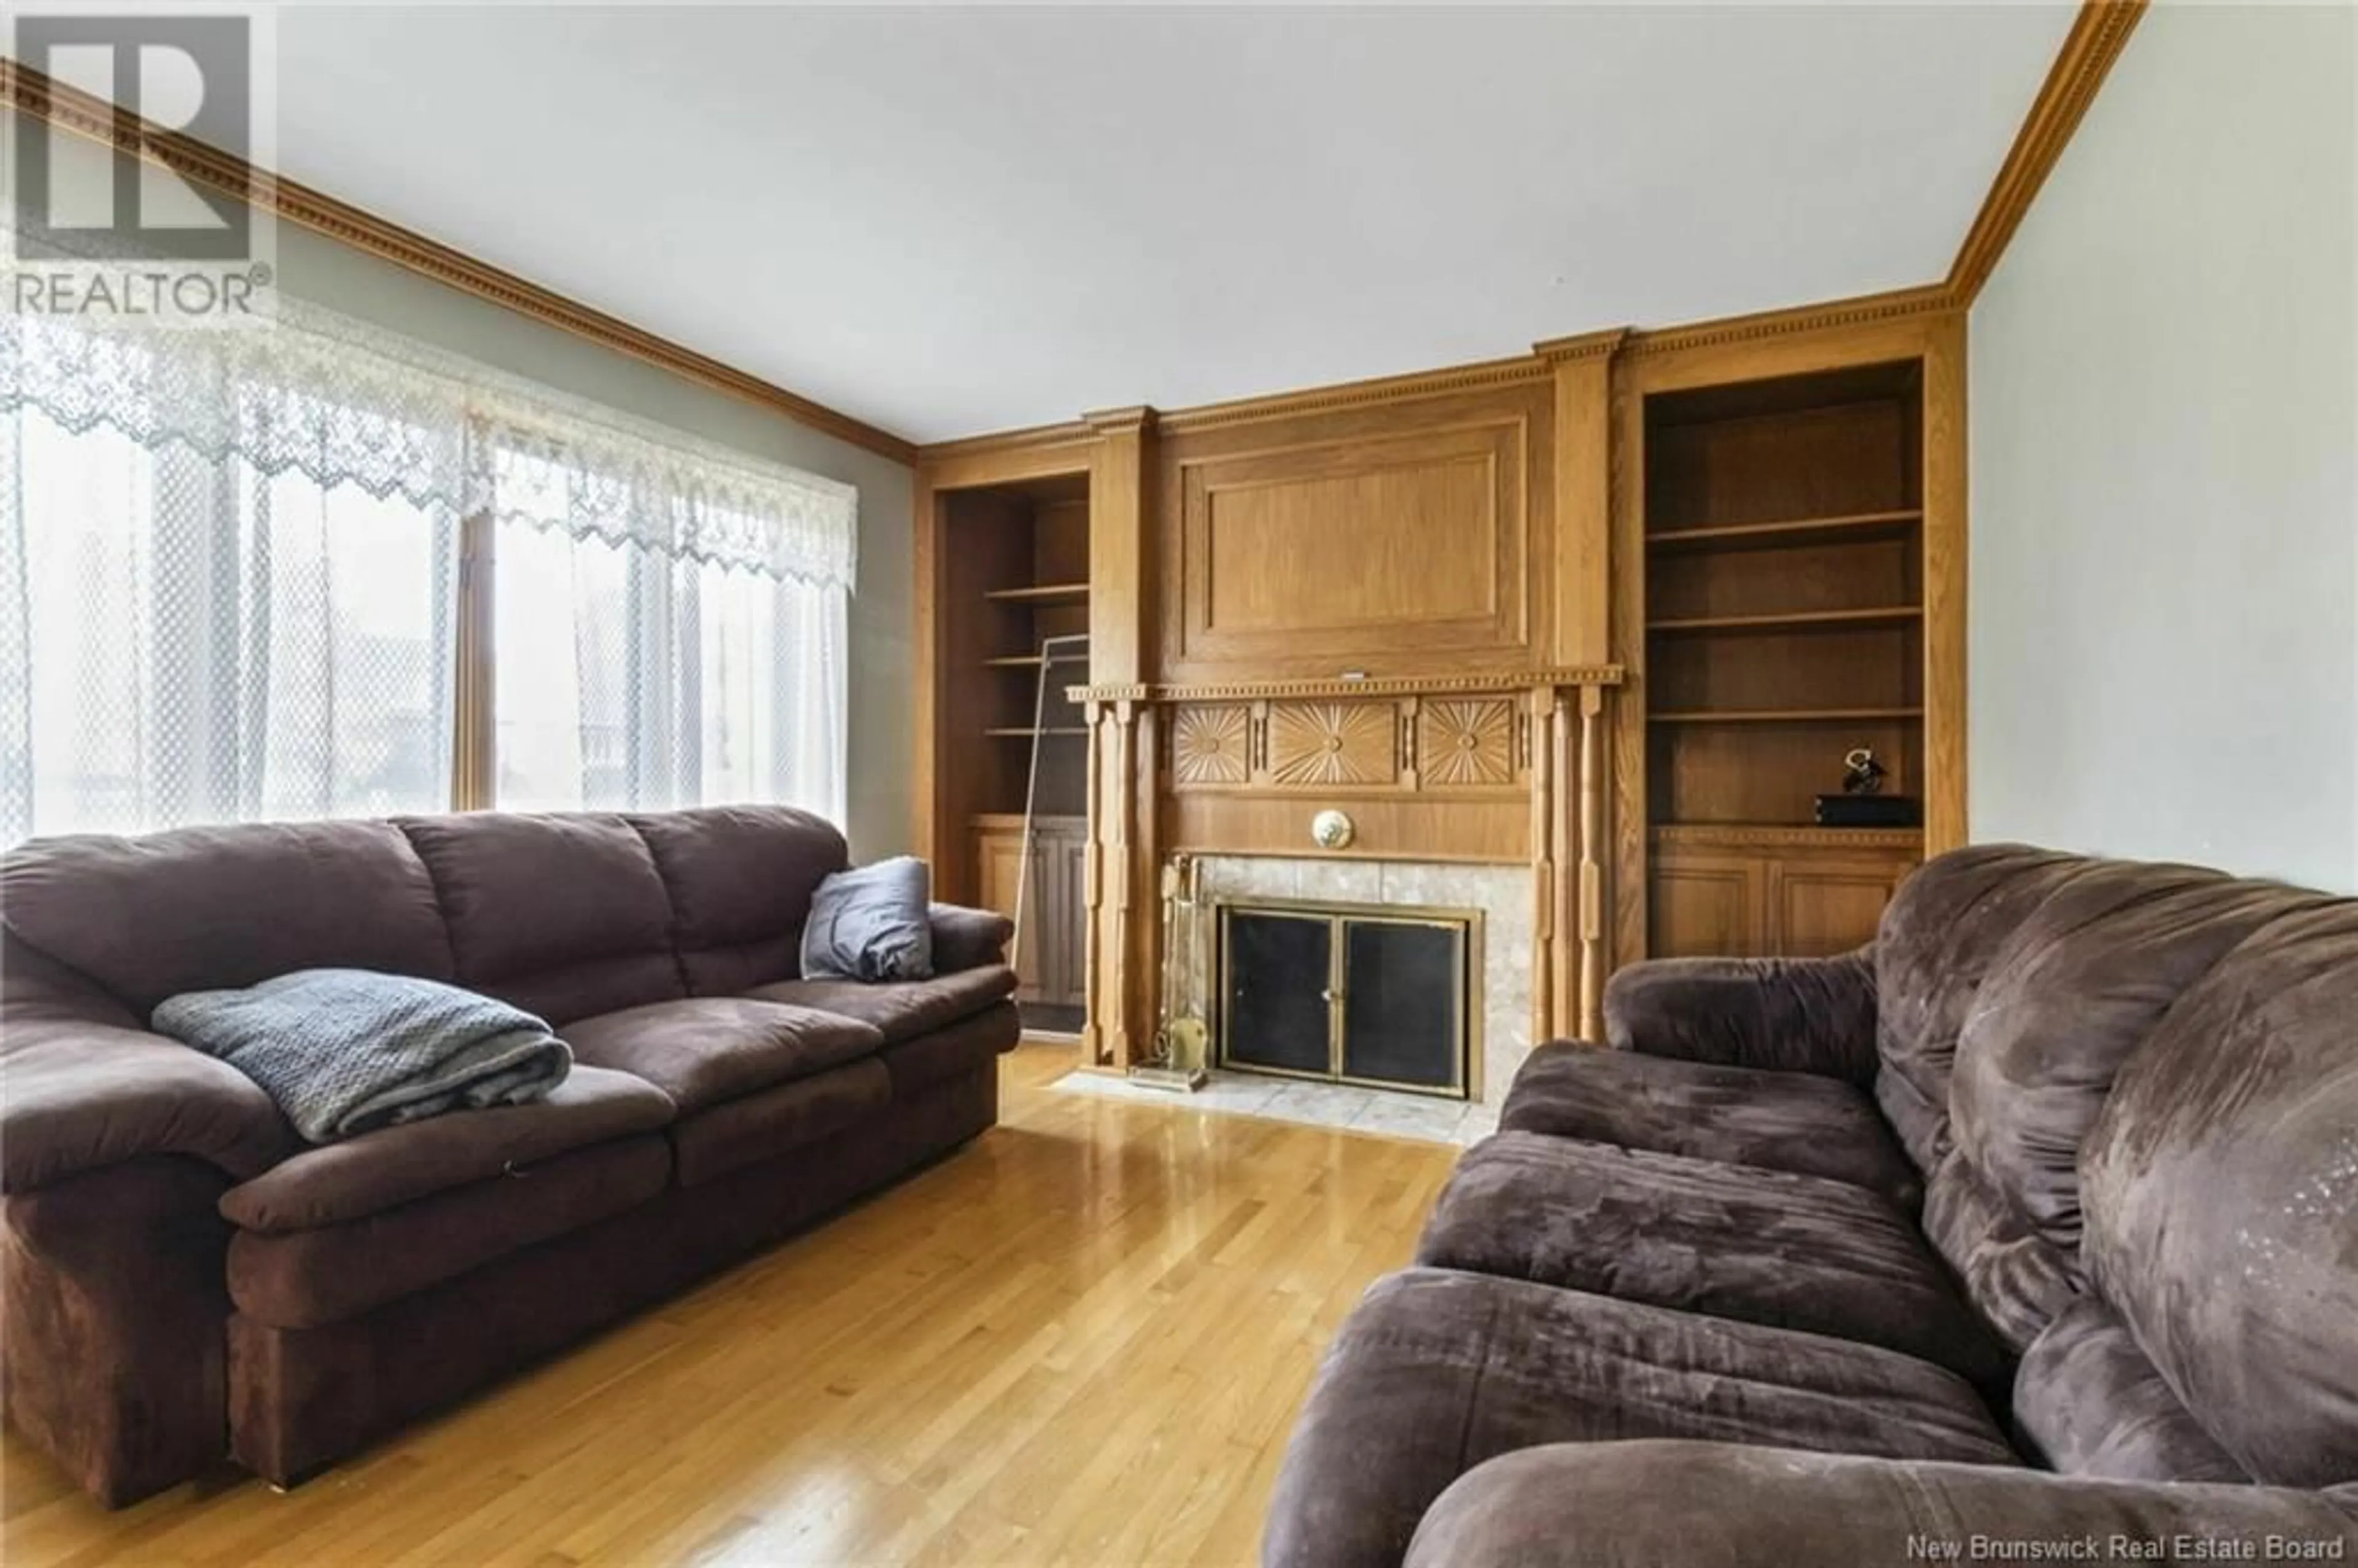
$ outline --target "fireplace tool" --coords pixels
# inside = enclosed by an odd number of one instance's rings
[[[1204,1001],[1204,951],[1196,865],[1191,857],[1180,856],[1163,871],[1162,881],[1162,928],[1164,934],[1163,1020],[1156,1032],[1153,1055],[1148,1062],[1130,1068],[1128,1077],[1142,1086],[1188,1093],[1202,1087],[1207,1080],[1208,1035]]]

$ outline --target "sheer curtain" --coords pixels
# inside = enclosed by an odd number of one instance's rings
[[[451,804],[462,519],[481,519],[492,559],[497,802],[501,806],[656,807],[727,800],[786,801],[839,818],[845,800],[845,641],[856,557],[856,493],[849,487],[653,426],[289,299],[269,329],[215,332],[0,317],[0,844],[61,830],[143,830],[195,822],[440,810]]]
[[[135,831],[191,823],[441,809],[449,801],[457,517],[447,502],[324,483],[297,466],[266,471],[237,447],[210,452],[177,439],[151,445],[101,419],[74,428],[42,408],[20,404],[7,424],[0,552],[0,843],[57,831]],[[134,351],[116,358],[126,398],[240,400],[241,387],[218,376],[177,381]],[[336,416],[360,436],[399,446],[398,416],[347,406]]]
[[[495,449],[493,473],[495,697],[498,804],[507,808],[662,808],[709,802],[760,801],[792,804],[839,821],[845,802],[847,590],[844,584],[778,570],[709,543],[742,533],[742,520],[707,497],[631,480],[604,497],[564,451]],[[660,527],[580,526],[612,513],[665,519]]]

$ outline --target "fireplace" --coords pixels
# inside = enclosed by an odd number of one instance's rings
[[[1479,1011],[1471,1004],[1472,987],[1482,971],[1479,911],[1226,899],[1216,905],[1216,1031],[1221,1065],[1239,1070],[1385,1087],[1456,1098],[1470,1098],[1469,1067],[1478,1060]]]

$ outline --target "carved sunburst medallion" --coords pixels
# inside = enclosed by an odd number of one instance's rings
[[[1173,767],[1176,782],[1184,784],[1242,784],[1249,778],[1248,709],[1240,705],[1189,705],[1178,707],[1173,719]]]
[[[1388,702],[1358,703],[1274,703],[1270,711],[1270,762],[1271,775],[1281,784],[1300,785],[1390,783],[1396,775],[1394,729],[1395,706]]]
[[[1437,785],[1473,785],[1507,784],[1513,776],[1512,749],[1513,710],[1507,700],[1429,699],[1421,706],[1418,763],[1422,782]]]

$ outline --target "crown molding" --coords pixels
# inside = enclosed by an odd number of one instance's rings
[[[1150,684],[1123,683],[1068,687],[1067,696],[1073,701],[1167,703],[1336,698],[1437,695],[1485,694],[1577,687],[1618,687],[1625,681],[1625,669],[1617,664],[1454,675],[1382,676],[1359,679],[1309,678],[1231,682]]]
[[[1163,411],[1157,416],[1158,430],[1166,435],[1186,435],[1270,420],[1379,406],[1486,388],[1537,382],[1548,375],[1549,363],[1534,354],[1511,357]]]
[[[1550,364],[1599,358],[1608,359],[1621,351],[1633,334],[1634,329],[1623,327],[1608,329],[1540,341],[1532,346],[1533,354]]]
[[[832,437],[902,463],[914,463],[919,451],[914,443],[550,290],[389,221],[179,133],[161,127],[12,59],[0,59],[0,105],[139,157],[367,254],[576,336],[774,412]]]
[[[1157,422],[1156,411],[1143,405],[1086,413],[1081,420],[1092,433],[1101,436],[1141,432]]]
[[[917,449],[919,461],[927,463],[1038,449],[1049,449],[1084,444],[1095,439],[1096,430],[1086,418],[987,433],[921,445]]]
[[[1969,308],[1992,273],[2042,185],[2054,168],[2147,7],[2147,0],[2085,0],[1952,264],[1945,286],[1956,307]]]
[[[1875,294],[1665,328],[1632,331],[1622,352],[1639,356],[1730,344],[1912,318],[1956,308],[1944,284],[1930,284]]]

